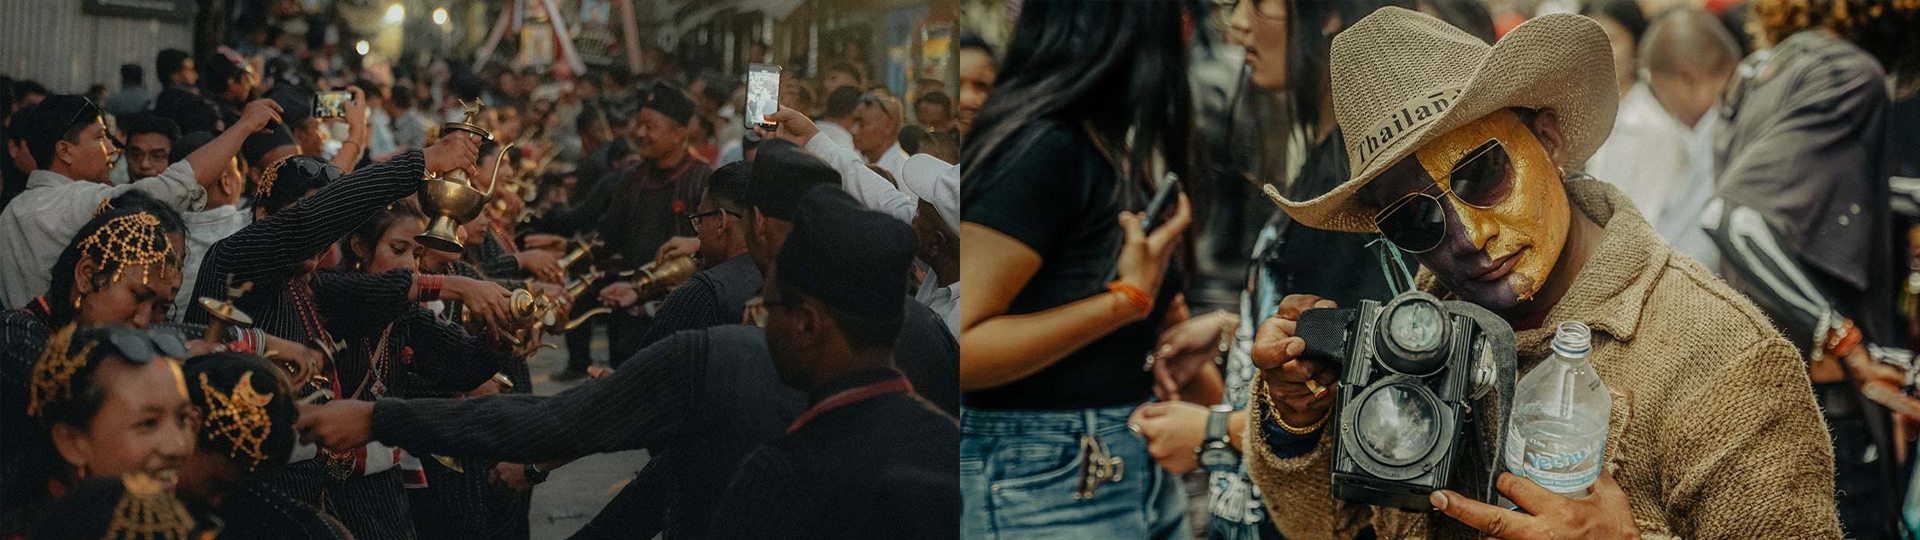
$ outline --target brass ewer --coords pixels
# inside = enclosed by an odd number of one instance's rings
[[[623,276],[632,276],[631,283],[638,293],[640,301],[645,302],[664,297],[674,288],[687,281],[700,270],[692,255],[681,255],[646,264],[636,271],[623,274]]]
[[[603,245],[602,241],[595,239],[590,241],[576,240],[574,249],[556,261],[562,271],[569,271],[576,263],[585,262],[591,266],[594,260],[592,250]]]
[[[439,175],[431,175],[423,181],[418,190],[422,210],[431,218],[426,230],[414,239],[427,248],[447,252],[461,252],[465,246],[459,241],[457,231],[459,226],[479,217],[499,177],[500,167],[512,145],[502,148],[497,159],[493,175],[495,182],[490,182],[486,192],[473,188],[472,180],[463,169],[455,169]],[[470,132],[484,141],[493,141],[493,135],[473,123],[484,107],[477,101],[471,104],[462,102],[464,121],[443,124],[443,129]]]

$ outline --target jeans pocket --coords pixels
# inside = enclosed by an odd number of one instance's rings
[[[991,490],[996,492],[1012,489],[1026,489],[1051,486],[1057,484],[1076,488],[1082,463],[1086,458],[1080,445],[1053,443],[1014,443],[995,450],[986,468]]]

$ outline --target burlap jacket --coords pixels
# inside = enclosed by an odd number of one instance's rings
[[[1614,186],[1586,179],[1566,184],[1573,205],[1605,228],[1606,235],[1576,281],[1542,327],[1517,333],[1521,367],[1530,367],[1546,357],[1554,326],[1566,320],[1584,321],[1594,329],[1592,362],[1613,395],[1604,459],[1618,466],[1617,480],[1629,498],[1634,518],[1646,538],[1841,538],[1834,500],[1834,456],[1800,353],[1776,331],[1757,308],[1690,258],[1674,253]],[[1428,538],[1435,520],[1451,519],[1440,513],[1419,514],[1334,501],[1330,496],[1331,437],[1322,436],[1319,446],[1308,455],[1280,460],[1263,444],[1250,444],[1249,468],[1280,531],[1291,540],[1345,540],[1370,522],[1382,539]],[[1266,418],[1259,407],[1249,407],[1252,434]],[[1423,272],[1421,288],[1440,294],[1437,283]]]

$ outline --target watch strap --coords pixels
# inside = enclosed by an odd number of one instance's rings
[[[1227,440],[1228,422],[1231,411],[1211,410],[1205,428],[1205,444],[1217,441],[1225,443],[1231,443]]]

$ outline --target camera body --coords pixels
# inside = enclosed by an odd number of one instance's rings
[[[1366,299],[1356,308],[1306,310],[1300,314],[1296,333],[1307,343],[1302,358],[1337,362],[1341,365],[1332,462],[1332,496],[1347,501],[1417,511],[1430,511],[1429,493],[1448,486],[1473,446],[1462,438],[1473,430],[1472,404],[1497,376],[1485,325],[1490,313],[1464,314],[1460,310],[1485,310],[1459,302],[1443,302],[1426,292],[1406,292],[1383,303]],[[1511,344],[1511,329],[1500,322],[1496,331],[1505,331]]]

